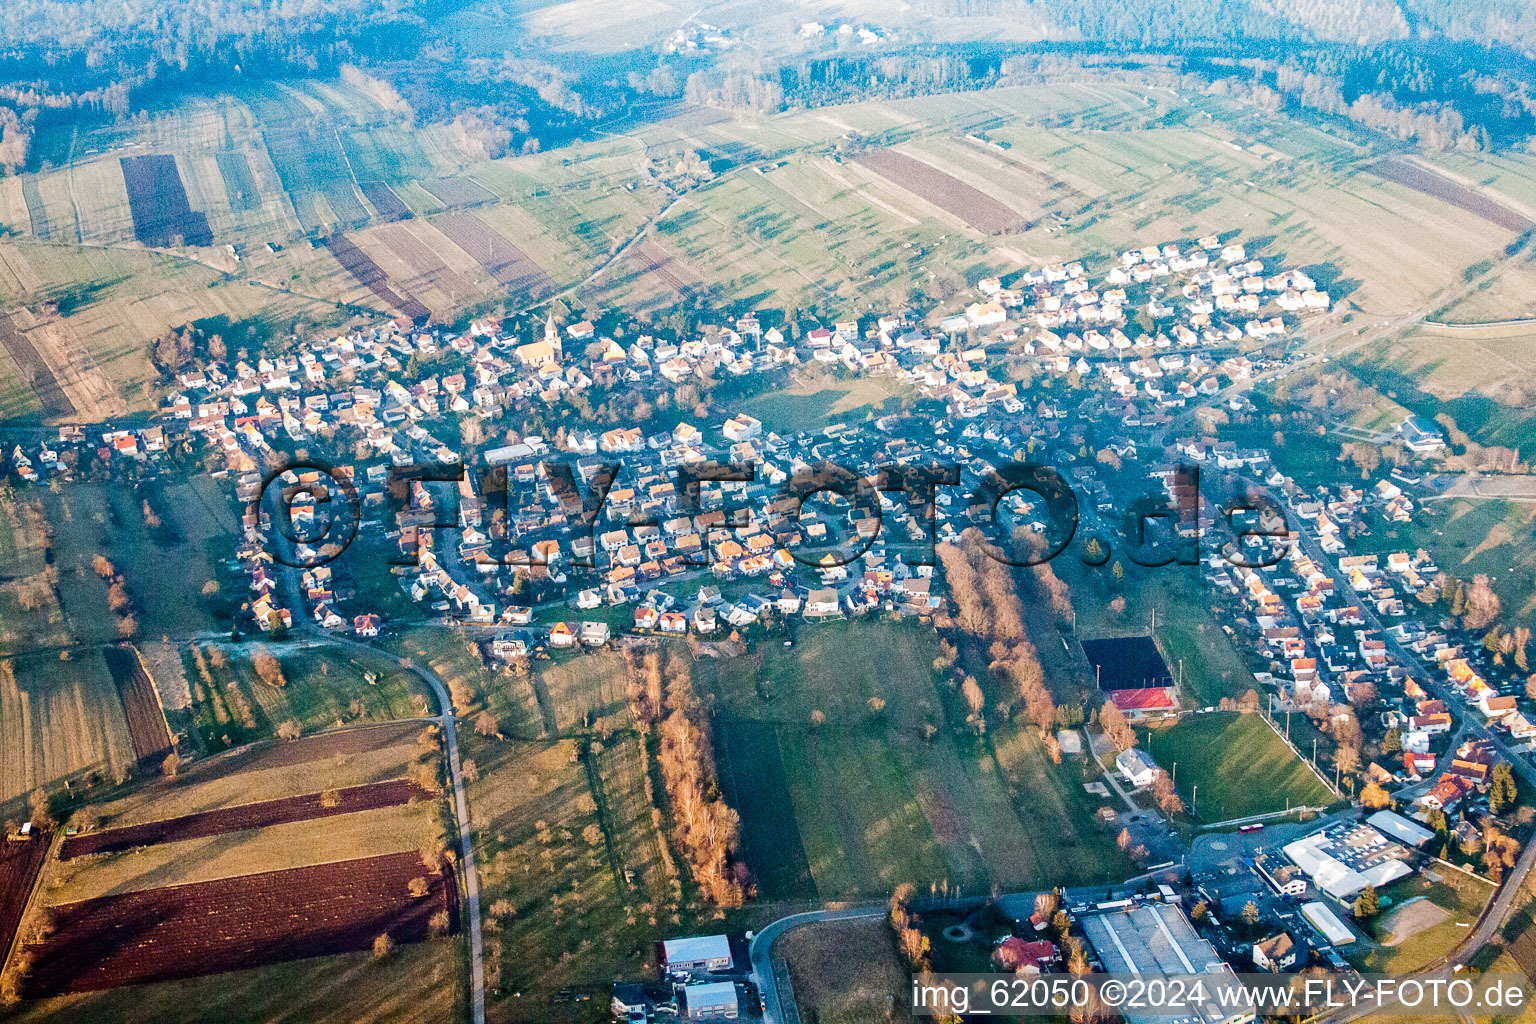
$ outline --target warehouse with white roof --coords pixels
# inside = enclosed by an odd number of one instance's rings
[[[1408,848],[1390,839],[1374,825],[1363,822],[1341,822],[1284,846],[1283,851],[1311,880],[1318,889],[1337,900],[1346,901],[1368,886],[1380,887],[1411,874],[1412,870],[1405,861],[1409,854]]]
[[[1331,945],[1338,946],[1350,944],[1357,940],[1354,932],[1325,904],[1320,901],[1313,901],[1303,904],[1300,909],[1303,915],[1327,940]]]
[[[1420,848],[1434,838],[1434,834],[1427,829],[1404,817],[1390,810],[1380,810],[1367,817],[1367,822],[1392,838],[1411,847]]]

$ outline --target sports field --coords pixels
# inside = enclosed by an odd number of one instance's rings
[[[1259,715],[1230,712],[1213,712],[1182,717],[1175,725],[1139,732],[1142,744],[1162,768],[1176,775],[1177,789],[1200,820],[1210,823],[1303,806],[1328,806],[1337,799],[1304,762],[1292,752]]]

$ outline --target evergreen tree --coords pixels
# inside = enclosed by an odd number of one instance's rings
[[[1376,915],[1380,909],[1380,898],[1375,886],[1367,886],[1358,895],[1353,908],[1354,915],[1357,919],[1366,920]]]
[[[1518,798],[1518,789],[1510,764],[1505,761],[1500,761],[1494,766],[1490,778],[1489,805],[1494,814],[1501,814],[1513,806]]]

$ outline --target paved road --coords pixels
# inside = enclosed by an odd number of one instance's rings
[[[1425,690],[1460,712],[1462,732],[1491,743],[1496,752],[1529,784],[1536,785],[1536,772],[1526,758],[1511,751],[1502,737],[1492,732],[1460,695],[1453,692],[1441,677],[1419,655],[1402,645],[1386,628],[1370,603],[1354,590],[1347,576],[1341,573],[1336,575],[1336,581],[1345,597],[1358,607],[1367,627],[1376,631],[1385,642],[1393,657],[1406,669],[1420,666],[1424,670],[1413,675]],[[1321,566],[1336,564],[1324,552],[1307,524],[1302,520],[1291,525],[1302,542],[1303,551]]]
[[[316,638],[332,645],[366,651],[392,660],[401,668],[414,674],[432,690],[438,701],[440,715],[434,720],[442,727],[454,796],[454,804],[465,890],[464,896],[469,910],[472,1024],[485,1024],[485,977],[480,889],[473,844],[473,835],[458,746],[456,712],[445,684],[431,669],[414,663],[387,650],[358,640],[321,630],[304,611],[299,569],[282,564],[278,577],[284,603],[294,614],[293,632],[302,636]],[[291,546],[279,533],[274,542],[288,547],[291,561]]]
[[[394,660],[399,667],[413,673],[435,692],[442,714],[435,720],[442,727],[454,794],[455,812],[459,836],[460,857],[465,883],[465,901],[468,905],[471,973],[471,993],[474,1024],[485,1024],[485,977],[480,887],[473,843],[473,832],[463,777],[457,739],[457,719],[447,688],[435,672],[374,646],[347,637],[327,636],[328,643],[365,650]]]
[[[775,943],[784,933],[807,924],[883,917],[888,911],[888,903],[881,902],[802,913],[783,918],[768,925],[755,935],[749,948],[753,979],[764,1000],[763,1024],[799,1024],[799,1017],[792,998],[785,1003],[780,999],[779,980],[772,964],[772,950]]]

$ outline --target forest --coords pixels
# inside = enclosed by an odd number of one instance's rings
[[[334,75],[359,67],[419,123],[453,123],[467,150],[491,157],[554,145],[613,119],[677,99],[723,109],[765,112],[866,98],[976,89],[1080,69],[1164,76],[1250,100],[1261,108],[1307,110],[1425,150],[1526,148],[1536,134],[1536,100],[1528,86],[1536,69],[1536,11],[1518,0],[1297,0],[1289,5],[1243,0],[922,0],[891,19],[907,18],[877,47],[849,46],[845,34],[787,44],[767,11],[745,14],[727,4],[706,4],[700,15],[739,20],[735,30],[751,45],[709,53],[670,53],[655,39],[637,38],[631,50],[601,54],[551,48],[543,38],[512,33],[502,52],[480,52],[449,28],[458,14],[516,18],[482,0],[393,0],[380,6],[355,0],[307,0],[278,4],[245,0],[77,0],[9,0],[0,14],[0,172],[36,168],[35,135],[51,126],[112,121],[174,101],[180,94],[226,88],[234,81]],[[1010,41],[999,41],[988,28],[1001,18],[1021,27]]]

